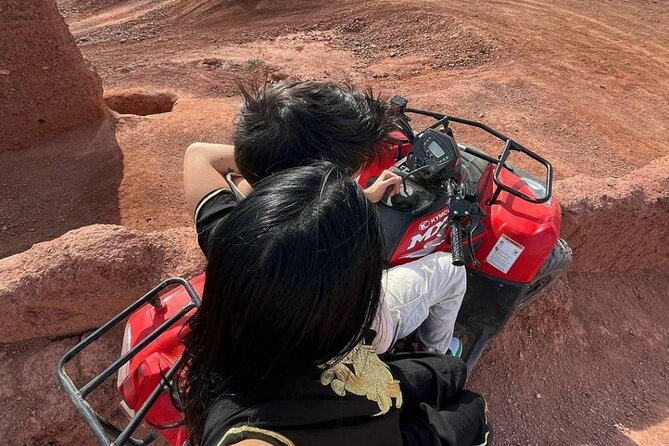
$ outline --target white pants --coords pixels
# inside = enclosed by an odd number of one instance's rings
[[[453,266],[450,253],[437,252],[410,263],[391,268],[384,273],[382,285],[384,292],[383,300],[375,326],[379,333],[374,344],[377,352],[381,353],[387,351],[399,339],[407,336],[418,329],[418,336],[420,343],[430,351],[445,353],[449,346],[453,333],[456,320],[466,289],[466,271],[464,267]]]

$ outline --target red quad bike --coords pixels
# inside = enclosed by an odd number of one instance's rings
[[[559,204],[551,197],[552,167],[548,161],[497,131],[479,122],[407,107],[407,100],[397,96],[391,100],[400,131],[396,133],[398,143],[388,143],[381,159],[364,170],[359,181],[366,187],[385,169],[392,169],[403,177],[401,192],[391,198],[383,198],[378,207],[387,238],[389,266],[396,266],[438,251],[451,252],[454,265],[466,265],[468,273],[467,291],[457,320],[456,333],[464,344],[462,356],[471,371],[485,348],[514,312],[526,305],[566,270],[571,260],[571,250],[559,236],[561,218]],[[57,373],[62,385],[102,445],[148,445],[159,435],[172,446],[185,446],[188,438],[177,396],[171,389],[183,349],[181,339],[188,316],[198,310],[204,282],[204,274],[189,282],[178,277],[166,280],[71,349],[61,360]],[[126,318],[121,356],[84,386],[78,389],[65,371],[66,364],[84,349]],[[123,407],[131,420],[121,429],[97,413],[85,399],[92,391],[115,373]],[[467,125],[484,131],[505,143],[502,152],[496,159],[470,146],[455,142],[450,123]],[[542,165],[546,177],[538,179],[509,164],[507,159],[514,152]],[[433,124],[416,134],[409,125],[411,113],[436,119]],[[154,432],[142,439],[131,437],[141,423]]]

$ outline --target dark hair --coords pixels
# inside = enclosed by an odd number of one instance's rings
[[[227,394],[240,394],[247,398],[271,398],[272,387],[284,377],[318,371],[314,367],[343,356],[362,340],[376,315],[380,299],[382,267],[382,237],[377,211],[344,169],[331,163],[317,164],[285,170],[258,184],[253,192],[217,225],[212,235],[201,307],[189,322],[190,332],[185,336],[184,379],[180,386],[187,424],[191,430],[192,444],[199,444],[207,413],[216,400]]]
[[[332,83],[311,81],[280,83],[273,86],[253,87],[247,89],[240,85],[240,89],[244,99],[234,132],[235,160],[240,173],[252,184],[269,175],[284,169],[310,163],[317,160],[327,160],[342,166],[351,174],[361,168],[365,162],[372,161],[378,156],[379,142],[386,138],[393,127],[393,121],[388,103],[373,95],[371,89],[364,92],[352,87],[340,87]]]

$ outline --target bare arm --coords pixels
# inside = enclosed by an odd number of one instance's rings
[[[382,200],[383,196],[387,193],[390,198],[400,192],[400,186],[402,182],[402,178],[398,175],[388,170],[384,170],[381,174],[371,186],[363,190],[364,193],[371,202],[376,203]]]
[[[183,169],[185,194],[189,211],[192,216],[198,204],[206,195],[214,190],[222,188],[230,189],[224,177],[228,172],[238,172],[234,160],[234,147],[230,145],[203,143],[199,142],[192,144],[187,148],[184,159]],[[245,195],[252,190],[247,181],[240,179],[234,182]]]
[[[199,202],[208,194],[213,191],[221,188],[230,189],[224,177],[228,172],[238,172],[234,159],[234,147],[230,145],[197,142],[190,145],[186,151],[183,164],[184,186],[189,213],[193,215]],[[398,193],[401,181],[400,177],[389,171],[384,171],[375,182],[375,183],[364,191],[369,200],[376,203],[382,199],[383,195],[387,193],[391,196]],[[245,196],[253,190],[246,180],[239,177],[233,181]]]

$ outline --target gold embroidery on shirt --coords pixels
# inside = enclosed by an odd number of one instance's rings
[[[282,443],[287,446],[296,446],[291,440],[284,436],[276,432],[247,425],[242,425],[244,426],[235,427],[228,430],[218,443],[217,446],[222,446],[227,438],[230,436],[234,436],[244,432],[256,433],[267,436],[276,440]]]
[[[403,401],[399,381],[394,379],[388,366],[379,359],[372,346],[359,344],[341,360],[334,364],[326,364],[327,369],[321,374],[320,382],[324,385],[329,385],[338,396],[345,396],[347,391],[355,395],[364,396],[378,405],[380,411],[377,415],[381,415],[387,413],[393,405],[392,399],[395,398],[395,408],[401,408]]]

